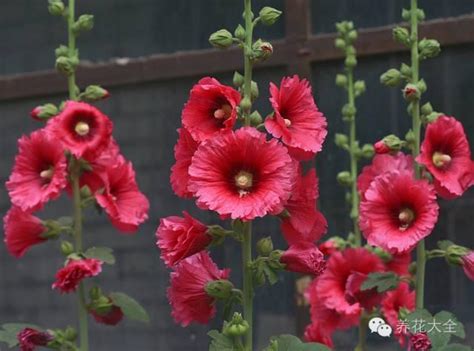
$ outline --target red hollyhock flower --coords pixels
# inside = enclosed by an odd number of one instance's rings
[[[307,342],[312,342],[324,344],[330,348],[334,348],[334,344],[332,338],[332,332],[328,331],[323,325],[315,323],[311,323],[305,328],[304,337]]]
[[[195,140],[200,142],[209,138],[215,133],[222,130],[231,130],[236,122],[237,116],[237,107],[240,103],[241,97],[239,93],[231,87],[223,85],[217,80],[209,77],[205,77],[198,82],[191,90],[190,97],[183,110],[182,115],[182,123],[190,133]]]
[[[284,218],[281,227],[283,233],[285,238],[290,245],[303,241],[313,242],[319,239],[327,230],[327,221],[320,211],[316,210],[316,201],[319,196],[318,181],[315,169],[311,169],[304,177],[300,166],[294,188],[285,208],[289,213],[289,217]]]
[[[283,78],[279,88],[273,83],[270,84],[271,103],[275,112],[273,116],[267,118],[265,122],[266,129],[276,138],[280,138],[289,148],[291,155],[297,159],[301,160],[305,160],[309,159],[321,150],[325,138],[327,134],[327,124],[326,119],[318,109],[314,101],[310,85],[308,81],[295,76]]]
[[[21,351],[34,351],[36,348],[36,346],[47,346],[48,343],[53,340],[53,336],[46,332],[41,332],[32,328],[26,328],[18,333],[17,337]]]
[[[340,252],[336,252],[329,258],[325,272],[318,279],[318,283],[316,286],[316,290],[321,302],[326,308],[334,310],[348,319],[354,318],[359,316],[363,308],[370,310],[379,302],[381,297],[374,289],[362,291],[360,288],[362,284],[367,278],[368,274],[373,272],[384,271],[384,267],[383,263],[379,257],[363,248],[354,249],[350,248]]]
[[[188,189],[197,197],[197,202],[200,208],[213,210],[223,216],[228,216],[234,219],[251,220],[257,217],[261,217],[280,209],[289,198],[294,183],[295,173],[294,164],[286,149],[275,140],[267,141],[265,135],[252,128],[242,128],[234,132],[222,133],[200,145],[193,158],[189,171],[190,177]]]
[[[230,273],[230,269],[219,270],[207,252],[203,251],[185,259],[176,266],[171,274],[171,284],[168,290],[168,298],[172,307],[172,315],[176,322],[185,327],[194,321],[205,325],[216,314],[215,299],[208,295],[205,290],[206,285],[210,282],[217,280],[227,279]]]
[[[466,275],[470,280],[474,280],[474,251],[472,251],[466,255],[462,257],[462,264],[464,272]]]
[[[391,260],[385,263],[386,269],[388,271],[394,272],[398,275],[402,276],[406,276],[410,274],[409,272],[409,268],[411,261],[411,253],[407,252],[409,253],[399,254],[392,254],[392,256]]]
[[[39,130],[30,134],[30,136],[23,136],[18,142],[19,152],[15,159],[15,162],[12,173],[6,184],[12,203],[25,211],[35,211],[42,208],[45,203],[58,197],[67,184],[67,165],[63,150],[49,137],[44,130]]]
[[[410,172],[403,172],[393,171],[375,179],[366,192],[360,206],[360,227],[370,245],[378,246],[391,253],[398,254],[405,253],[412,250],[420,240],[429,235],[433,229],[438,217],[438,211],[439,207],[436,201],[436,195],[433,187],[426,180],[416,180]]]
[[[425,138],[421,147],[421,154],[417,157],[417,161],[425,166],[434,178],[434,185],[439,195],[444,198],[450,199],[461,196],[470,186],[474,184],[474,167],[468,142],[462,124],[453,117],[441,116],[434,122],[429,124],[426,129]]]
[[[89,160],[93,160],[101,154],[106,149],[110,142],[113,126],[109,118],[93,106],[82,102],[68,101],[65,105],[63,111],[57,116],[48,121],[48,129],[57,140],[61,141],[65,149],[69,150],[75,157]]]
[[[22,257],[30,247],[47,241],[48,240],[41,235],[47,231],[46,227],[42,224],[41,220],[27,212],[22,211],[20,208],[13,206],[4,217],[4,227],[5,237],[4,241],[10,254],[18,258]]]
[[[325,256],[329,256],[333,254],[334,252],[338,251],[338,248],[334,240],[328,239],[330,240],[328,240],[324,242],[319,245],[319,249],[324,255]]]
[[[192,193],[188,191],[189,174],[188,171],[193,156],[199,145],[199,143],[194,140],[189,132],[185,128],[181,128],[178,130],[179,136],[178,141],[174,149],[174,153],[176,162],[171,169],[171,175],[170,177],[172,188],[176,195],[185,198],[192,198]]]
[[[326,266],[324,256],[315,244],[308,242],[301,242],[290,246],[289,249],[284,252],[280,259],[281,263],[286,264],[285,269],[289,271],[306,274],[310,274],[318,277],[324,270]]]
[[[361,173],[358,177],[357,182],[357,187],[362,199],[364,199],[365,193],[374,179],[379,176],[395,170],[404,171],[408,171],[414,174],[414,166],[413,157],[400,152],[395,155],[386,154],[376,155],[373,159],[371,164],[363,168]]]
[[[408,351],[428,351],[432,349],[432,344],[426,332],[421,332],[410,336],[410,345]]]
[[[96,321],[97,322],[101,324],[109,325],[114,326],[118,324],[122,320],[124,316],[122,311],[120,307],[113,305],[109,311],[105,313],[99,313],[93,310],[90,311],[91,314]]]
[[[391,326],[394,331],[394,334],[398,339],[401,346],[405,346],[405,337],[406,339],[405,331],[398,327],[400,322],[399,314],[402,309],[410,312],[415,310],[415,292],[411,291],[407,283],[400,283],[397,289],[386,293],[381,304],[381,310],[387,323]]]
[[[182,212],[184,217],[173,216],[160,219],[160,225],[156,231],[157,245],[161,251],[161,258],[166,264],[170,268],[185,258],[193,255],[205,249],[212,242],[212,238],[207,232],[209,228],[186,212]]]
[[[102,266],[103,262],[96,259],[82,259],[78,260],[69,260],[66,265],[66,266],[59,270],[56,275],[56,282],[52,285],[53,289],[58,289],[62,293],[70,293],[75,291],[83,279],[92,277],[98,275],[102,270]]]

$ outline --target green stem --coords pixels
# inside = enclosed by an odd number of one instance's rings
[[[243,97],[250,102],[250,107],[245,109],[243,112],[243,114],[245,121],[245,126],[250,126],[251,100],[251,93],[252,71],[253,65],[251,59],[251,55],[253,40],[253,22],[252,5],[251,0],[244,0],[244,6],[245,28],[246,33],[244,47],[244,92]]]
[[[68,16],[68,52],[70,58],[74,57],[76,49],[76,37],[73,31],[73,26],[75,22],[75,0],[69,0],[68,11],[69,11]],[[76,81],[75,72],[71,73],[73,74],[68,75],[68,84],[69,96],[70,100],[77,100]]]
[[[243,279],[243,306],[244,318],[249,324],[249,328],[246,335],[245,346],[246,351],[253,351],[253,299],[254,295],[253,288],[253,280],[251,268],[252,254],[252,222],[248,222],[244,224],[244,228],[242,246],[242,257]]]
[[[419,62],[418,39],[418,27],[417,0],[411,0],[411,17],[410,21],[411,29],[411,55],[412,77],[412,83],[417,84],[419,80]],[[425,277],[426,255],[425,242],[422,240],[418,243],[416,252],[417,256],[416,287],[416,308],[421,310],[424,306],[424,289]],[[413,155],[416,159],[420,152],[420,138],[421,130],[420,107],[420,103],[418,99],[412,103],[412,125],[415,141],[413,151]],[[416,164],[415,167],[416,177],[421,179],[421,170],[420,165]]]
[[[364,312],[362,312],[359,323],[358,343],[355,349],[355,351],[367,351],[367,335],[369,316]]]

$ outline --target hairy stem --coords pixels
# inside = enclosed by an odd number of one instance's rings
[[[69,57],[71,58],[75,55],[76,45],[76,37],[73,31],[73,26],[75,22],[75,0],[69,0],[68,12],[68,49]],[[71,73],[73,74],[68,75],[68,84],[69,96],[70,100],[77,100],[76,81],[75,72]]]
[[[246,31],[244,47],[244,92],[243,97],[251,103],[251,93],[252,71],[253,65],[251,59],[251,53],[253,41],[253,22],[252,5],[251,0],[244,0],[244,4],[245,30]],[[243,114],[245,121],[245,125],[248,126],[250,125],[250,121],[251,105],[250,108],[244,109]]]
[[[245,346],[246,351],[253,351],[253,299],[254,295],[253,288],[253,280],[251,268],[252,254],[252,222],[248,222],[244,224],[244,229],[242,245],[242,258],[243,280],[243,304],[244,318],[249,324],[249,328],[246,335]]]
[[[360,318],[359,324],[358,337],[358,343],[355,349],[353,350],[358,351],[367,351],[367,335],[369,316],[365,313],[367,312],[363,312]]]

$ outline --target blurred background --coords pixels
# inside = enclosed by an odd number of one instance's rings
[[[230,84],[233,71],[242,69],[241,53],[237,49],[221,52],[209,49],[207,37],[222,26],[232,31],[241,20],[243,1],[233,0],[100,0],[79,0],[77,14],[93,13],[96,21],[94,30],[80,38],[78,43],[83,63],[77,75],[81,88],[91,83],[104,85],[113,96],[98,105],[115,123],[114,135],[127,158],[133,161],[141,188],[151,201],[150,219],[135,236],[125,236],[116,232],[104,217],[89,212],[86,227],[87,241],[94,245],[111,245],[118,259],[115,266],[106,268],[100,279],[105,290],[124,291],[139,300],[149,311],[152,321],[148,327],[126,321],[115,329],[92,324],[92,350],[116,350],[201,351],[207,349],[207,326],[192,326],[184,329],[174,324],[166,297],[169,273],[160,260],[155,244],[154,234],[159,218],[187,210],[209,224],[216,219],[209,214],[198,211],[191,201],[184,201],[172,194],[169,179],[181,110],[191,87],[201,76],[212,75]],[[298,74],[312,80],[316,102],[329,120],[329,132],[324,149],[316,158],[321,190],[320,205],[330,224],[329,235],[346,235],[350,227],[343,191],[336,183],[336,174],[347,167],[346,154],[334,146],[333,136],[345,128],[339,112],[345,100],[344,92],[334,85],[334,77],[342,68],[341,54],[333,47],[335,21],[353,20],[360,33],[357,48],[360,57],[355,77],[366,80],[368,90],[358,101],[358,136],[362,143],[373,142],[391,132],[404,135],[411,123],[399,90],[382,87],[379,83],[379,74],[408,60],[407,52],[391,40],[391,24],[400,22],[402,6],[409,7],[409,0],[254,0],[255,11],[266,5],[282,9],[285,15],[277,25],[255,34],[274,43],[275,53],[271,59],[256,68],[255,77],[260,86],[261,96],[257,107],[263,115],[269,112],[268,85],[270,81],[278,82],[283,75]],[[66,41],[65,23],[47,14],[47,0],[2,0],[0,10],[0,178],[2,184],[8,179],[16,152],[17,138],[41,126],[29,118],[29,111],[37,105],[66,99],[66,80],[54,71],[54,49]],[[428,85],[426,97],[435,108],[462,121],[473,148],[474,136],[474,0],[420,0],[419,4],[428,16],[421,29],[421,36],[439,39],[443,50],[440,57],[422,62],[421,72]],[[0,244],[0,322],[26,321],[49,327],[62,327],[75,321],[75,308],[72,297],[59,295],[49,289],[63,260],[48,244],[35,248],[20,260],[13,259]],[[277,286],[257,292],[256,305],[257,350],[262,350],[271,334],[301,333],[307,320],[306,308],[296,305],[298,293],[294,276],[284,274]],[[474,345],[474,285],[465,278],[461,269],[449,268],[444,262],[431,261],[428,266],[427,283],[427,307],[433,311],[450,308],[466,325],[469,344]],[[474,247],[474,191],[470,190],[460,199],[443,203],[439,223],[428,244],[432,249],[439,238],[447,238],[463,245]],[[232,277],[239,283],[239,248],[229,242],[223,250],[215,250],[214,256],[220,265],[233,268]],[[272,235],[277,246],[284,248],[277,219],[257,223],[256,236]],[[66,198],[49,205],[44,216],[68,215],[70,203]],[[377,337],[370,337],[370,350],[398,350],[399,346]],[[336,335],[337,350],[350,350],[356,331]],[[4,187],[0,191],[0,212],[3,217],[10,205]]]

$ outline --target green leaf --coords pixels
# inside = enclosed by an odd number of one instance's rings
[[[111,265],[115,263],[115,258],[113,254],[113,250],[111,248],[103,247],[92,247],[88,249],[87,249],[84,255],[86,258],[90,258],[99,260]]]
[[[315,343],[304,343],[298,338],[292,335],[283,335],[271,338],[271,345],[266,349],[269,351],[330,351],[330,349],[323,344]]]
[[[42,328],[32,324],[20,323],[6,323],[0,327],[4,330],[0,330],[0,342],[6,343],[10,349],[18,345],[18,341],[17,336],[19,332],[26,328],[32,328],[37,330],[42,331]]]
[[[263,271],[264,271],[270,285],[274,285],[275,284],[279,281],[278,274],[275,270],[270,267],[269,267],[267,263],[265,263],[263,267]]]
[[[146,323],[149,323],[150,320],[148,315],[144,308],[135,300],[129,296],[123,293],[119,292],[114,292],[109,295],[114,305],[120,307],[124,315],[129,319]]]
[[[221,333],[217,330],[211,330],[208,334],[211,339],[211,342],[209,347],[209,351],[236,351],[232,338],[226,336]]]
[[[368,275],[368,277],[361,286],[361,290],[368,290],[376,288],[379,293],[387,291],[396,289],[400,281],[399,276],[393,272],[376,272]]]
[[[446,240],[442,240],[437,242],[438,247],[442,250],[446,250],[449,247],[455,245],[452,241]]]
[[[435,350],[438,351],[472,351],[473,349],[469,346],[467,346],[459,344],[451,344]]]

